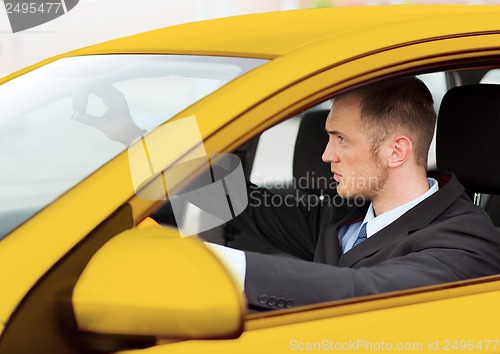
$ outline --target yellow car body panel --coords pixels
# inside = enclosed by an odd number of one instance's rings
[[[239,56],[272,59],[313,43],[332,37],[342,37],[349,33],[362,32],[365,36],[358,42],[352,42],[346,47],[342,47],[341,51],[348,50],[352,46],[361,48],[372,43],[371,31],[379,27],[386,38],[413,36],[426,39],[424,31],[431,33],[431,37],[451,35],[491,29],[483,20],[483,16],[498,14],[498,6],[492,5],[472,6],[434,5],[432,6],[408,6],[350,7],[334,9],[311,9],[238,16],[197,22],[168,27],[122,38],[87,47],[53,57],[12,74],[0,80],[0,84],[16,76],[63,57],[78,55],[124,53],[182,54]],[[391,27],[398,27],[408,22],[408,28],[392,32]],[[421,23],[433,19],[438,26],[429,24],[422,28]],[[444,19],[448,19],[450,23],[440,23]]]
[[[347,305],[335,315],[336,308],[330,309],[306,310],[296,313],[282,314],[267,318],[247,319],[247,329],[241,337],[235,340],[218,342],[198,341],[171,343],[144,350],[145,354],[174,353],[216,353],[220,354],[265,352],[270,353],[305,352],[358,352],[362,353],[399,351],[428,353],[439,352],[453,352],[496,353],[500,352],[500,340],[496,326],[478,325],[485,316],[495,316],[500,314],[500,310],[496,305],[500,290],[469,296],[463,296],[442,300],[426,301],[425,295],[417,294],[414,305],[401,307],[397,299],[381,300],[378,309],[358,311],[357,307],[364,307],[362,302]],[[442,291],[447,297],[457,289]],[[393,301],[393,307],[384,308],[385,303]],[[275,317],[282,323],[269,325]],[[321,312],[330,312],[328,317],[321,316]],[[459,315],[461,320],[454,320]],[[311,316],[312,311],[317,317]],[[293,319],[284,323],[289,318]],[[254,326],[258,328],[249,329]]]
[[[494,7],[475,7],[471,8],[443,6],[415,6],[411,10],[394,7],[350,7],[334,9],[315,9],[259,14],[258,19],[253,15],[237,16],[175,26],[108,42],[104,44],[84,49],[82,53],[120,52],[141,53],[176,53],[247,56],[262,58],[274,58],[304,46],[333,36],[337,37],[362,30],[368,31],[379,27],[383,28],[395,24],[434,17],[441,19],[443,14],[455,16],[469,16],[490,11]],[[454,28],[447,29],[452,33]]]
[[[271,125],[344,89],[382,77],[396,75],[449,62],[482,56],[500,55],[500,6],[396,6],[391,7],[295,11],[228,18],[172,27],[108,42],[52,58],[4,78],[4,82],[59,58],[78,55],[125,53],[145,53],[241,56],[275,59],[237,79],[180,113],[176,118],[196,115],[207,152],[227,152]],[[425,322],[427,333],[444,338],[491,339],[494,327],[481,326],[481,331],[474,331],[477,320],[486,314],[495,318],[500,292],[500,281],[474,285],[470,293],[447,299],[450,291],[440,290],[430,302],[422,292],[406,299],[405,307],[386,297],[371,303],[371,310],[350,315],[352,307],[343,308],[348,312],[341,315],[330,314],[332,307],[321,307],[282,315],[278,320],[279,325],[273,325],[273,318],[249,318],[246,325],[250,330],[237,340],[224,342],[186,342],[156,347],[143,352],[190,352],[202,350],[208,352],[288,352],[290,336],[305,341],[341,338],[355,338],[360,322],[369,328],[362,333],[365,339],[416,340],[415,328],[422,329]],[[24,297],[46,272],[105,219],[128,200],[133,207],[134,222],[138,224],[157,203],[137,199],[130,176],[127,153],[123,152],[10,234],[0,242],[0,270],[0,281],[3,289],[0,304],[0,332]],[[165,167],[175,164],[187,151],[170,151],[165,158]],[[450,319],[460,307],[461,322]],[[431,311],[437,314],[435,321],[428,318]],[[409,317],[415,322],[406,323]]]

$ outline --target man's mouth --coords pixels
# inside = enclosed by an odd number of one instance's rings
[[[342,176],[334,171],[332,171],[334,180],[338,182],[340,182],[340,181],[342,177]]]

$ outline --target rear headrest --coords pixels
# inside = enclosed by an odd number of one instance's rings
[[[302,117],[295,145],[293,164],[293,175],[299,188],[318,195],[326,194],[331,195],[336,195],[335,189],[336,183],[330,170],[330,165],[322,161],[322,155],[328,142],[328,135],[325,131],[325,123],[329,110],[318,110],[305,113]]]
[[[455,173],[468,192],[495,194],[500,194],[500,85],[486,84],[476,84],[453,88],[447,92],[442,101],[438,117],[436,143],[437,165],[439,169],[450,171]]]

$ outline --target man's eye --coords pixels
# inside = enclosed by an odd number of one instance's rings
[[[342,143],[346,140],[341,136],[337,136],[339,144],[340,143]]]

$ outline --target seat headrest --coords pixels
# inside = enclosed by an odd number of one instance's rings
[[[500,85],[488,84],[473,84],[454,88],[448,91],[442,101],[438,117],[436,141],[437,168],[455,173],[468,192],[495,194],[500,194]]]
[[[328,135],[325,131],[325,123],[329,110],[318,110],[305,113],[302,117],[297,136],[294,153],[293,164],[293,175],[296,181],[297,187],[311,193],[318,195],[336,195],[335,189],[336,183],[330,170],[330,165],[322,161],[322,155],[328,142]]]

